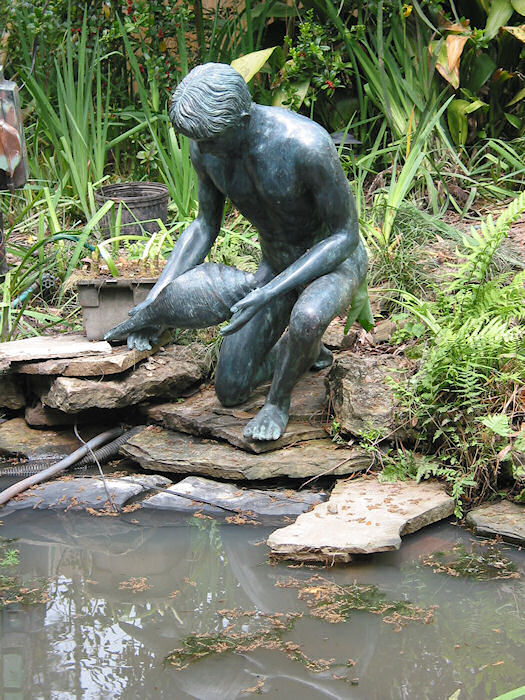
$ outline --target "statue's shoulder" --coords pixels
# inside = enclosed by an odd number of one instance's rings
[[[258,106],[259,118],[263,128],[263,133],[273,141],[287,149],[310,150],[323,150],[333,148],[333,142],[328,132],[319,124],[309,118],[281,107],[267,106]]]

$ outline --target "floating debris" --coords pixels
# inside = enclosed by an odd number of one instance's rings
[[[355,583],[346,585],[341,585],[317,575],[305,581],[301,581],[291,578],[277,582],[275,586],[298,589],[298,598],[305,601],[312,615],[334,624],[349,621],[352,612],[359,610],[381,615],[384,623],[393,624],[398,631],[410,621],[419,621],[428,624],[432,622],[434,611],[438,606],[424,608],[414,605],[407,601],[392,601],[386,599],[386,594],[380,591],[376,585]]]
[[[167,656],[166,661],[180,670],[186,668],[192,663],[211,656],[230,652],[239,653],[246,653],[259,649],[275,650],[285,654],[289,658],[304,664],[307,669],[316,673],[330,670],[336,663],[335,659],[313,659],[305,655],[297,643],[283,640],[283,635],[293,629],[296,619],[302,617],[301,613],[287,614],[281,613],[267,614],[255,611],[221,610],[217,612],[227,621],[226,627],[219,632],[211,634],[191,634],[184,638],[181,647],[174,650]],[[255,688],[249,692],[258,692]],[[246,628],[252,626],[252,631]]]
[[[139,577],[137,578],[133,577],[126,581],[122,581],[119,585],[119,590],[130,590],[134,593],[145,592],[153,587],[147,582],[147,577]]]
[[[423,564],[432,568],[434,572],[451,576],[473,578],[480,581],[499,579],[521,578],[515,563],[501,555],[501,547],[496,547],[491,544],[485,547],[474,542],[469,550],[462,544],[458,544],[450,550],[434,552],[423,560]]]

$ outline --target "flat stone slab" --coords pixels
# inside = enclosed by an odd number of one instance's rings
[[[402,535],[414,532],[425,526],[449,516],[454,512],[454,500],[446,494],[444,487],[440,484],[431,482],[407,482],[381,483],[374,477],[337,482],[328,501],[317,505],[313,511],[300,515],[294,524],[274,531],[266,541],[272,553],[278,557],[302,561],[349,562],[352,554],[364,554],[399,549]]]
[[[475,528],[475,533],[483,535],[497,535],[508,541],[525,544],[525,506],[505,501],[501,501],[496,503],[484,505],[469,512],[466,519],[466,523]]]
[[[90,355],[95,353],[106,354],[111,353],[111,346],[107,341],[94,342],[88,341],[83,335],[59,335],[55,336],[40,336],[19,340],[0,343],[0,365],[18,361],[32,361],[52,358],[75,357],[82,355]]]
[[[11,371],[22,374],[39,375],[57,375],[73,377],[103,376],[121,373],[135,366],[140,362],[156,352],[157,348],[144,351],[130,350],[126,348],[116,347],[108,354],[95,354],[71,358],[60,358],[37,362],[29,362],[17,363],[11,366]]]
[[[29,427],[23,418],[15,418],[0,424],[0,454],[24,456],[31,460],[65,456],[82,446],[72,432],[66,431],[37,430]]]
[[[345,475],[371,467],[371,456],[359,447],[353,447],[348,449],[340,448],[329,440],[316,440],[270,452],[255,454],[244,452],[227,444],[183,434],[157,427],[149,427],[132,437],[121,449],[121,454],[131,458],[148,470],[172,473],[202,475],[223,479],[240,480],[255,480],[286,476],[292,478],[301,478],[317,476],[327,473],[331,475]]]
[[[190,476],[168,488],[169,493],[161,492],[144,501],[143,508],[150,508],[188,512],[196,512],[221,517],[225,517],[238,515],[250,520],[284,520],[291,517],[296,517],[327,498],[327,494],[322,492],[287,490],[268,490],[243,488],[236,485],[199,477]]]
[[[3,517],[7,512],[29,508],[39,510],[82,510],[91,509],[97,511],[107,511],[111,512],[112,508],[109,502],[103,480],[98,477],[84,477],[78,478],[67,476],[34,487],[11,500],[0,511]],[[156,487],[167,488],[171,483],[170,479],[157,475],[131,475],[124,478],[115,478],[107,476],[105,480],[107,488],[113,502],[119,507],[124,507],[129,501],[147,493]]]
[[[198,349],[191,346],[177,346],[173,345],[160,351],[145,361],[135,370],[121,377],[105,380],[86,379],[70,377],[57,377],[52,383],[49,389],[41,395],[42,404],[70,414],[93,408],[110,409],[129,406],[154,398],[176,397],[190,386],[204,378],[205,368]]]
[[[261,453],[275,450],[302,441],[328,437],[325,428],[327,409],[326,372],[310,373],[301,378],[293,392],[290,410],[290,420],[284,435],[277,441],[263,442],[248,440],[243,435],[244,427],[256,414],[263,405],[270,385],[257,388],[247,402],[231,408],[221,406],[212,387],[182,402],[161,404],[151,407],[148,411],[149,418],[172,430],[179,431],[202,437],[208,437],[224,440],[241,449],[255,453]]]

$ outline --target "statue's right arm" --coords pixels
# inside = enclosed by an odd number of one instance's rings
[[[197,218],[185,229],[176,242],[165,266],[157,281],[144,302],[131,311],[131,316],[140,307],[147,305],[156,298],[162,289],[173,280],[188,270],[203,262],[210,250],[220,230],[225,200],[225,196],[217,189],[209,177],[196,160],[192,157],[198,176],[198,191],[199,209]]]

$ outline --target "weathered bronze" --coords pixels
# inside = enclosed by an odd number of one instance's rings
[[[287,424],[291,392],[299,377],[310,367],[320,368],[331,363],[331,354],[320,342],[329,321],[351,307],[354,317],[371,319],[366,286],[367,256],[359,235],[355,207],[351,191],[329,134],[315,122],[287,110],[254,104],[244,79],[231,66],[208,63],[194,68],[175,90],[169,113],[174,128],[191,139],[191,158],[199,179],[199,212],[197,218],[180,236],[160,277],[146,300],[130,311],[131,318],[105,334],[108,341],[128,336],[128,347],[147,349],[166,327],[201,328],[232,319],[221,332],[224,336],[214,382],[217,395],[223,405],[236,405],[246,400],[256,385],[273,378],[265,405],[245,429],[245,436],[254,440],[275,440],[283,434]],[[263,259],[255,275],[220,264],[202,263],[219,233],[226,196],[258,230]]]

